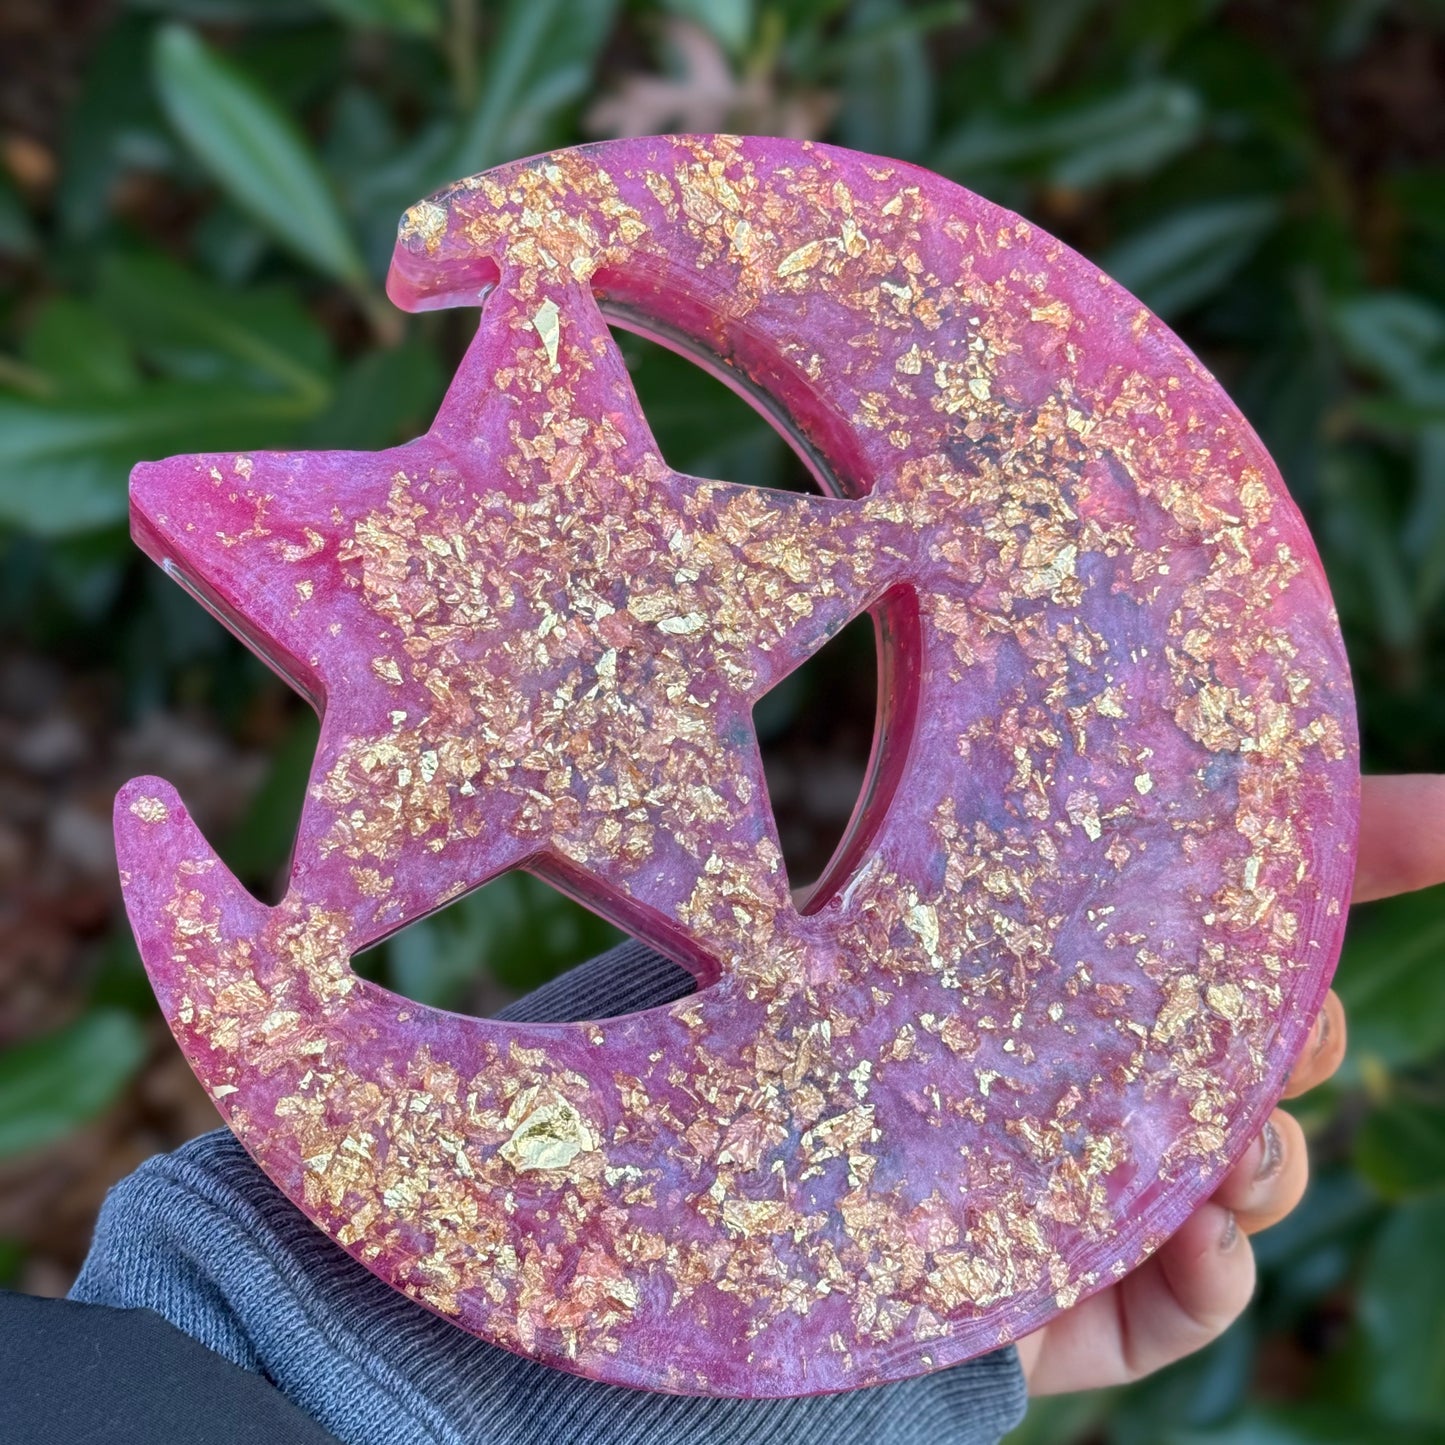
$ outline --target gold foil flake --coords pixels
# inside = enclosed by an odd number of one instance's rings
[[[1244,1016],[1246,1008],[1246,997],[1238,984],[1229,982],[1208,985],[1205,992],[1205,999],[1211,1009],[1234,1024],[1239,1024]]]
[[[307,527],[303,529],[305,540],[303,544],[280,544],[277,550],[283,561],[292,563],[308,560],[318,555],[326,544],[323,536],[313,528]]]
[[[680,616],[671,616],[660,618],[656,624],[660,631],[673,635],[690,635],[701,631],[705,625],[705,620],[700,613],[693,612]]]
[[[1151,1037],[1158,1043],[1169,1044],[1198,1016],[1200,1008],[1198,980],[1189,974],[1168,984],[1154,1024]]]
[[[928,1281],[930,1290],[944,1311],[952,1312],[964,1305],[984,1309],[1007,1294],[1004,1272],[997,1261],[967,1250],[957,1250],[936,1255]]]
[[[895,364],[895,371],[905,375],[918,375],[922,372],[924,364],[924,356],[918,344],[914,343],[906,352],[899,356]]]
[[[826,242],[821,239],[814,239],[798,247],[788,254],[776,267],[776,274],[781,278],[791,277],[808,270],[817,265],[822,257]]]
[[[154,824],[165,822],[169,817],[169,810],[162,800],[153,796],[142,796],[133,800],[129,809],[131,813],[145,823]]]
[[[937,911],[933,904],[920,901],[916,901],[909,906],[907,917],[908,925],[918,938],[926,954],[931,958],[937,955],[940,937]]]
[[[1030,309],[1030,319],[1036,322],[1043,322],[1067,331],[1073,320],[1073,313],[1066,302],[1057,299],[1040,306],[1035,306]]]
[[[1077,788],[1068,795],[1066,806],[1070,821],[1082,828],[1091,841],[1097,841],[1102,835],[1102,828],[1099,810],[1099,801],[1096,795]]]
[[[791,1229],[793,1222],[793,1213],[785,1201],[741,1198],[725,1198],[722,1203],[722,1221],[729,1232],[744,1239],[781,1233]]]
[[[383,897],[392,889],[394,879],[382,875],[375,867],[358,868],[354,867],[350,871],[358,889],[364,896],[378,899]]]
[[[560,332],[559,311],[555,301],[549,295],[533,316],[532,324],[542,342],[547,355],[549,365],[556,371]]]
[[[598,1148],[596,1137],[573,1103],[537,1084],[525,1090],[514,1100],[503,1124],[512,1134],[497,1152],[519,1172],[566,1169],[580,1153]]]
[[[447,208],[427,200],[416,203],[404,213],[399,229],[399,238],[404,242],[414,236],[420,238],[429,254],[433,254],[438,250],[447,227],[448,213]]]

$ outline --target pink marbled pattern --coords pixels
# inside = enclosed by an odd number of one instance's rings
[[[821,146],[709,136],[613,142],[504,166],[413,207],[402,224],[389,290],[406,309],[485,303],[480,331],[430,432],[391,452],[185,456],[135,469],[135,537],[324,711],[287,898],[268,909],[241,890],[162,781],[137,779],[117,800],[117,842],[129,914],[162,1008],[196,1072],[261,1167],[324,1230],[395,1287],[481,1336],[595,1378],[663,1390],[764,1396],[840,1389],[941,1368],[1025,1333],[1136,1265],[1206,1197],[1268,1115],[1321,1001],[1339,948],[1353,860],[1358,764],[1348,674],[1326,586],[1306,529],[1249,426],[1174,336],[1096,268],[1026,222],[918,168]],[[681,1003],[602,1023],[511,1025],[428,1010],[354,977],[352,954],[500,871],[533,868],[693,968],[703,989]],[[879,618],[885,694],[869,787],[840,853],[802,910],[790,898],[751,724],[752,704],[854,615]],[[660,458],[597,305],[615,320],[698,355],[792,430],[831,496],[800,497],[677,475]]]

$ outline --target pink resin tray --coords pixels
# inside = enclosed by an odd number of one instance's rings
[[[1307,532],[1261,444],[1212,378],[1162,324],[1094,266],[1027,222],[928,172],[827,146],[718,136],[610,142],[515,163],[451,186],[404,217],[388,289],[402,308],[482,307],[480,330],[429,433],[393,451],[190,455],[135,468],[136,540],[324,712],[286,898],[267,908],[240,888],[163,781],[136,779],[117,800],[117,842],[128,910],[161,1006],[196,1073],[255,1160],[323,1231],[395,1288],[489,1341],[601,1380],[678,1392],[765,1396],[837,1390],[942,1368],[1024,1334],[1136,1266],[1205,1198],[1266,1119],[1323,998],[1340,943],[1354,850],[1358,756],[1347,668],[1325,581]],[[695,971],[695,997],[606,1022],[530,1026],[440,1013],[357,978],[352,954],[514,867],[530,868]],[[857,613],[879,623],[882,707],[868,784],[840,853],[803,906],[790,896],[751,719],[755,702]],[[676,474],[661,459],[604,318],[685,350],[756,403],[796,440],[827,495],[796,495]]]

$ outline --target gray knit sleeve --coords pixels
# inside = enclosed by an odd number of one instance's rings
[[[658,1441],[687,1445],[743,1441],[795,1445],[914,1445],[992,1445],[1021,1419],[1026,1399],[1021,1372],[1012,1348],[912,1381],[810,1399],[747,1401],[670,1396],[598,1384],[516,1356],[466,1334],[383,1284],[320,1232],[274,1188],[227,1131],[216,1131],[148,1162],[109,1192],[72,1299],[115,1306],[150,1308],[232,1362],[263,1375],[346,1445],[574,1445],[630,1445]],[[631,943],[543,987],[507,1013],[533,1019],[601,1018],[667,1002],[690,991],[691,979],[677,966]]]

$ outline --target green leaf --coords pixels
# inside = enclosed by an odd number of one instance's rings
[[[1309,1261],[1321,1251],[1353,1240],[1373,1229],[1379,1213],[1379,1201],[1354,1173],[1335,1166],[1312,1171],[1309,1188],[1299,1206],[1272,1228],[1257,1235],[1251,1242],[1260,1271],[1270,1274],[1273,1287],[1283,1271],[1303,1265],[1308,1273]]]
[[[1099,1438],[1099,1428],[1118,1401],[1118,1391],[1096,1390],[1065,1395],[1039,1397],[1029,1402],[1028,1411],[1020,1425],[1003,1438],[1001,1445],[1082,1445]]]
[[[337,383],[331,405],[305,427],[300,444],[318,448],[335,447],[356,450],[379,450],[411,439],[425,431],[434,418],[444,393],[445,380],[435,348],[420,340],[411,340],[393,348],[378,348],[363,354],[348,367]]]
[[[285,247],[323,273],[359,288],[367,283],[364,264],[320,166],[305,138],[287,115],[247,74],[212,50],[190,30],[174,23],[159,30],[154,51],[155,81],[166,115],[201,163],[228,195]]]
[[[278,289],[233,290],[215,285],[163,256],[138,253],[108,257],[101,268],[96,301],[148,360],[172,377],[200,380],[231,376],[253,386],[293,391],[304,410],[317,410],[330,399],[334,364],[329,339],[291,293]]]
[[[1369,1364],[1366,1374],[1369,1402],[1383,1419],[1427,1422],[1445,1431],[1445,1313],[1440,1304],[1445,1295],[1445,1197],[1404,1204],[1386,1223],[1375,1242],[1359,1284],[1358,1317],[1365,1340]]]
[[[1158,1445],[1162,1421],[1179,1428],[1209,1429],[1242,1406],[1254,1371],[1259,1342],[1256,1317],[1247,1312],[1223,1333],[1201,1349],[1146,1377],[1121,1394],[1109,1422],[1110,1445]]]
[[[664,7],[672,14],[684,19],[690,20],[708,30],[731,56],[740,57],[745,51],[753,33],[756,17],[754,0],[663,0]]]
[[[1195,142],[1202,131],[1203,113],[1197,93],[1177,81],[1148,79],[1059,107],[1041,116],[1036,111],[976,116],[943,144],[935,163],[947,172],[966,178],[998,171],[1020,171],[1065,186],[1084,189],[1122,178],[1137,178],[1152,173]]]
[[[0,171],[0,255],[27,256],[34,252],[36,244],[35,233],[27,210],[17,190],[5,174]]]
[[[1398,292],[1382,292],[1352,297],[1335,305],[1332,316],[1334,329],[1348,357],[1394,387],[1402,397],[1418,404],[1436,405],[1445,399],[1445,311],[1420,297]]]
[[[267,233],[226,198],[220,197],[197,224],[191,240],[195,263],[200,272],[228,286],[242,286],[252,279],[271,255],[272,247]]]
[[[1383,292],[1350,297],[1334,306],[1331,321],[1345,354],[1359,366],[1383,380],[1392,395],[1362,399],[1353,405],[1354,415],[1364,422],[1386,423],[1409,431],[1415,454],[1413,495],[1399,536],[1403,552],[1418,565],[1413,602],[1417,615],[1427,617],[1445,589],[1445,402],[1445,311],[1426,299],[1403,292]]]
[[[318,414],[331,402],[333,361],[327,337],[291,295],[278,291],[233,292],[214,285],[159,256],[131,255],[108,257],[101,266],[95,304],[59,298],[43,308],[29,338],[29,357],[42,375],[55,383],[54,396],[0,396],[0,520],[37,535],[61,536],[121,522],[127,513],[126,476],[137,460],[185,451],[260,446],[284,441],[297,424]],[[130,361],[132,349],[168,378],[141,384]]]
[[[1414,1428],[1330,1405],[1309,1404],[1274,1408],[1254,1407],[1234,1417],[1229,1423],[1206,1430],[1176,1430],[1165,1427],[1158,1436],[1163,1445],[1438,1445],[1438,1436],[1426,1427]]]
[[[448,179],[469,175],[507,160],[535,153],[557,138],[556,124],[559,113],[585,95],[598,55],[612,28],[617,0],[508,0],[488,49],[477,103],[463,127]]]
[[[512,871],[390,938],[384,945],[385,966],[393,987],[415,1001],[442,1007],[462,1006],[488,974],[508,992],[519,993],[542,983],[567,968],[609,948],[622,939],[614,927],[529,874]]]
[[[1445,1191],[1445,1107],[1438,1098],[1420,1096],[1412,1086],[1401,1085],[1385,1102],[1370,1113],[1356,1139],[1355,1158],[1357,1169],[1385,1198],[1394,1199]]]
[[[437,0],[321,0],[325,7],[339,18],[356,25],[389,30],[405,34],[433,37],[441,30],[441,12]]]
[[[1223,6],[1225,0],[1127,0],[1112,8],[1120,14],[1111,38],[1115,51],[1126,48],[1151,54],[1159,54],[1171,51]],[[1239,43],[1231,33],[1237,49]],[[1044,6],[1045,15],[1051,6]]]
[[[138,10],[156,12],[210,24],[275,24],[288,26],[315,19],[316,0],[128,0],[129,5]]]
[[[144,1029],[134,1016],[115,1009],[97,1009],[58,1031],[0,1050],[0,1159],[52,1143],[96,1117],[113,1102],[137,1070],[146,1052]]]
[[[1260,197],[1212,201],[1179,209],[1117,243],[1100,257],[1100,266],[1163,317],[1175,316],[1213,295],[1250,258],[1281,216],[1280,203],[1270,198]]]
[[[87,59],[79,96],[67,115],[56,201],[62,230],[68,238],[90,239],[106,219],[116,182],[128,165],[142,164],[148,169],[165,169],[175,156],[151,86],[137,81],[146,74],[153,32],[152,22],[138,15],[126,15],[102,33],[93,47],[87,46]]]
[[[656,343],[628,334],[619,340],[638,398],[663,455],[671,467],[691,475],[770,487],[786,485],[797,473],[789,471],[787,446],[779,435],[743,398],[688,359]]]
[[[1327,537],[1333,542],[1337,561],[1347,559],[1358,569],[1378,637],[1391,647],[1404,650],[1416,645],[1422,620],[1413,599],[1397,520],[1390,510],[1388,493],[1380,484],[1378,459],[1370,454],[1336,448],[1326,453],[1320,476],[1321,491],[1329,506],[1326,516]]]
[[[110,934],[101,947],[90,985],[90,995],[93,1006],[115,1007],[136,1015],[148,1016],[155,1007],[154,995],[133,936],[123,916],[114,923]]]
[[[1245,38],[1240,29],[1223,25],[1209,25],[1197,28],[1170,67],[1175,78],[1197,89],[1208,114],[1211,132],[1228,145],[1216,155],[1220,164],[1273,174],[1281,183],[1308,183],[1310,170],[1325,161],[1311,154],[1316,142],[1311,125],[1311,112],[1316,103],[1304,80],[1304,73],[1282,47],[1261,46]],[[1149,0],[1136,0],[1137,9],[1155,10]],[[1197,0],[1182,0],[1186,6]],[[1207,6],[1218,0],[1204,0]]]
[[[1345,1066],[1347,1073],[1357,1072],[1363,1059],[1370,1058],[1392,1070],[1416,1063],[1445,1048],[1445,969],[1439,965],[1445,954],[1445,886],[1369,904],[1354,911],[1335,982],[1349,1019],[1350,1047]]]
[[[67,616],[96,634],[107,636],[128,574],[135,564],[135,548],[125,531],[117,527],[56,540],[43,549],[44,585],[64,608]],[[92,993],[92,1002],[103,1002]]]
[[[1365,428],[1389,434],[1408,434],[1428,428],[1445,426],[1445,398],[1433,403],[1413,403],[1391,396],[1372,395],[1353,398],[1349,404],[1347,414],[1350,420]]]
[[[1168,81],[1147,82],[1076,114],[1067,124],[1067,138],[1047,167],[1047,176],[1057,185],[1085,189],[1121,179],[1136,179],[1152,174],[1195,143],[1202,132],[1203,110],[1195,93],[1188,88]]]
[[[1015,42],[1020,69],[1032,93],[1054,76],[1077,42],[1081,30],[1096,17],[1102,0],[1051,0],[1051,2],[1018,7],[1016,18],[1019,25],[1019,33]]]
[[[842,75],[843,105],[837,122],[840,142],[859,150],[909,160],[921,159],[933,131],[933,75],[921,36],[916,29],[900,26],[909,17],[900,0],[858,0],[851,10],[850,30],[865,33],[889,26],[891,32],[862,47],[850,47]]]
[[[0,1288],[13,1288],[29,1251],[25,1244],[17,1240],[0,1237]]]
[[[25,354],[28,361],[57,384],[63,392],[86,394],[122,393],[138,387],[140,379],[126,339],[112,322],[92,304],[67,296],[54,296],[42,305],[26,335]]]
[[[1327,58],[1336,62],[1354,59],[1369,42],[1385,17],[1387,6],[1380,0],[1338,0],[1335,4],[1319,7],[1324,22],[1321,49]]]
[[[123,521],[127,511],[127,476],[137,460],[181,452],[252,447],[279,441],[292,424],[314,411],[315,403],[286,393],[247,391],[230,382],[158,382],[126,395],[38,401],[0,394],[0,524],[14,525],[37,536],[64,536]]]
[[[1405,525],[1403,540],[1406,550],[1418,563],[1415,603],[1421,615],[1430,615],[1445,591],[1445,417],[1439,422],[1421,428],[1416,438],[1415,453],[1416,488]]]
[[[917,5],[898,3],[877,4],[870,0],[852,0],[851,6],[846,3],[839,8],[852,10],[852,18],[846,29],[824,48],[818,60],[825,74],[842,69],[844,63],[874,47],[886,47],[900,40],[924,38],[931,32],[962,23],[971,14],[967,0],[939,0]]]
[[[1408,222],[1422,231],[1440,237],[1445,237],[1445,169],[1420,171],[1399,175],[1387,186]]]
[[[299,712],[281,744],[273,750],[270,769],[223,849],[226,861],[239,878],[269,884],[289,860],[305,798],[307,782],[316,756],[319,726],[315,713],[306,710]]]
[[[1312,1176],[1302,1204],[1275,1228],[1257,1235],[1256,1261],[1260,1279],[1260,1300],[1253,1311],[1265,1333],[1315,1318],[1328,1299],[1349,1284],[1362,1249],[1378,1228],[1383,1208],[1378,1196],[1353,1170],[1320,1159],[1315,1139],[1326,1134],[1306,1127],[1316,1154],[1312,1162]],[[1252,1375],[1257,1369],[1257,1355],[1246,1373]]]

